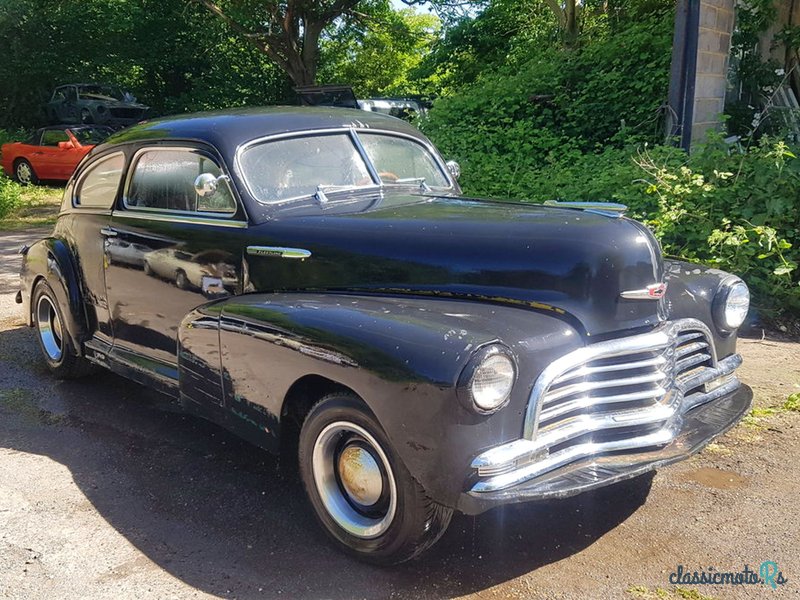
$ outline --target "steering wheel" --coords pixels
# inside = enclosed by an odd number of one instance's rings
[[[387,181],[391,183],[398,181],[400,179],[399,176],[392,172],[385,171],[377,173],[382,182]],[[357,184],[358,186],[365,185],[371,183],[371,178],[365,177],[358,181]]]

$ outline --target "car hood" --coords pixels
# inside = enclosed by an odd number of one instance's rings
[[[663,266],[657,242],[645,227],[633,220],[574,209],[449,197],[398,196],[373,200],[365,206],[304,208],[248,229],[248,246],[285,247],[307,250],[312,254],[304,261],[266,255],[247,254],[248,276],[246,291],[313,290],[372,292],[460,298],[511,304],[547,312],[576,322],[590,336],[653,324],[658,321],[658,301],[621,299],[621,291],[639,290],[662,280]]]

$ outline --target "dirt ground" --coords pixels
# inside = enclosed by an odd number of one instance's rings
[[[695,458],[643,477],[571,499],[495,510],[476,518],[456,516],[444,538],[423,558],[395,568],[381,569],[358,563],[333,549],[315,524],[296,480],[285,475],[273,458],[211,424],[180,413],[166,398],[108,373],[81,382],[58,382],[46,375],[32,332],[22,325],[22,316],[12,297],[17,288],[17,248],[37,233],[0,233],[0,597],[7,598],[487,598],[776,598],[800,595],[800,412],[760,410]],[[766,338],[741,341],[745,362],[739,376],[755,390],[756,408],[778,407],[800,388],[800,344]],[[789,582],[774,591],[760,586],[671,586],[668,576],[677,569],[737,571],[774,560]]]

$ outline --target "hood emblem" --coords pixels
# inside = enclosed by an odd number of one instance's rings
[[[667,289],[667,283],[656,283],[647,286],[643,289],[626,291],[621,292],[620,296],[625,299],[644,300],[658,300],[664,297]]]

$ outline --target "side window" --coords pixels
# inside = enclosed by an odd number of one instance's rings
[[[99,208],[110,209],[116,197],[124,167],[125,160],[122,152],[103,159],[91,165],[80,180],[75,197],[76,206],[88,208]]]
[[[43,146],[58,147],[59,142],[70,141],[69,137],[65,131],[60,129],[55,130],[51,129],[43,132],[41,144]]]
[[[128,207],[171,211],[231,214],[236,211],[236,204],[227,181],[219,180],[216,192],[202,197],[195,192],[194,182],[200,174],[209,173],[217,177],[222,176],[222,171],[212,159],[197,151],[178,149],[151,149],[141,154],[135,164],[130,180],[125,200]]]

